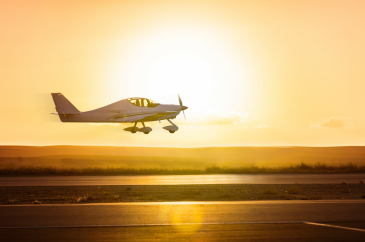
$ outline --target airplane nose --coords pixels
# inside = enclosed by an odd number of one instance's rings
[[[181,110],[185,110],[189,108],[186,106],[181,106]]]

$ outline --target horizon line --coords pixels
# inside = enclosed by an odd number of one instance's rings
[[[319,146],[293,145],[271,146],[267,145],[267,146],[263,145],[263,146],[248,145],[242,146],[244,145],[238,146],[193,146],[189,147],[173,146],[126,146],[104,145],[6,145],[0,144],[0,147],[105,147],[126,148],[180,148],[184,149],[205,148],[324,148],[357,147],[365,147],[365,145],[345,145]]]

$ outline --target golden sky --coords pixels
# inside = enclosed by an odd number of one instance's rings
[[[15,1],[0,1],[0,109],[1,113],[0,144],[25,145],[52,145],[56,144],[83,145],[174,146],[302,145],[316,146],[339,145],[365,145],[365,114],[362,108],[365,98],[365,1],[294,1],[290,0],[276,1],[120,1]],[[150,98],[161,103],[178,104],[178,92],[188,108],[186,112],[187,120],[181,115],[174,121],[181,129],[173,135],[162,129],[168,122],[150,124],[154,130],[148,135],[123,132],[124,125],[104,125],[69,123],[61,123],[57,117],[49,114],[55,111],[50,92],[61,92],[81,111],[91,110],[128,97],[139,96]]]

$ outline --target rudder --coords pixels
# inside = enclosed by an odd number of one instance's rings
[[[59,115],[64,114],[64,115],[69,114],[77,114],[81,113],[63,94],[59,93],[51,93],[53,99],[56,106],[55,107]]]

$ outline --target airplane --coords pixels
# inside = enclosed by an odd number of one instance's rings
[[[180,105],[162,104],[156,102],[150,99],[138,97],[127,98],[94,110],[83,112],[79,111],[62,93],[51,93],[57,113],[51,113],[58,115],[62,122],[76,122],[99,123],[133,123],[135,125],[124,129],[124,130],[131,133],[142,132],[145,134],[149,134],[153,129],[149,127],[146,127],[144,123],[147,122],[166,120],[172,125],[163,127],[163,128],[171,133],[176,132],[179,128],[170,120],[175,118],[182,111],[186,120],[184,111],[189,107],[184,106],[179,95],[178,96]],[[143,126],[142,128],[136,127],[139,121]]]

